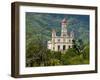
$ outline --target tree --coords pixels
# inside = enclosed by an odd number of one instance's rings
[[[44,63],[46,60],[46,49],[48,48],[46,48],[44,40],[41,39],[41,37],[36,37],[38,38],[33,38],[26,46],[26,58],[27,66],[33,67],[31,66],[37,66],[44,65]]]
[[[73,40],[73,49],[77,50],[75,51],[77,55],[80,55],[84,53],[83,51],[85,47],[83,41],[80,39],[76,40]]]

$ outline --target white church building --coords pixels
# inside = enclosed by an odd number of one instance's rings
[[[71,31],[68,35],[67,28],[67,26],[68,24],[66,19],[64,18],[61,22],[61,35],[59,36],[56,35],[56,32],[53,28],[52,33],[52,35],[51,40],[47,42],[47,46],[49,50],[50,49],[52,51],[65,51],[69,48],[71,48],[73,44],[72,41],[74,37],[74,33],[72,32]]]

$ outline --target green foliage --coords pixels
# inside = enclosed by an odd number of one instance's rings
[[[60,60],[56,59],[50,59],[49,63],[48,61],[49,66],[61,65],[60,64]]]
[[[51,51],[46,48],[45,44],[43,44],[43,41],[42,43],[40,39],[39,41],[37,40],[34,44],[33,42],[28,45],[26,56],[26,60],[27,64],[26,65],[27,67],[40,66],[50,66],[65,65],[69,65],[84,64],[89,64],[89,48],[88,44],[83,47],[82,46],[81,44],[79,48],[79,45],[77,41],[76,48],[78,44],[78,49],[73,48],[69,48],[68,50],[64,52],[60,52],[59,50],[59,52]],[[81,50],[78,50],[79,49]]]

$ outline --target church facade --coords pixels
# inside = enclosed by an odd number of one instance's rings
[[[69,48],[72,48],[73,43],[72,42],[72,41],[74,37],[74,33],[72,32],[71,31],[68,35],[67,28],[67,24],[68,24],[66,19],[64,18],[61,22],[61,35],[59,36],[56,35],[56,32],[53,28],[52,33],[52,35],[51,40],[47,42],[47,46],[49,50],[50,49],[52,51],[65,51]]]

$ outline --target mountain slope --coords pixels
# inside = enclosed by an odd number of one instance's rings
[[[43,38],[41,39],[45,41],[45,42],[51,39],[51,33],[52,29],[55,29],[57,33],[58,37],[60,35],[61,29],[61,20],[64,18],[66,18],[68,23],[67,30],[68,28],[68,32],[73,31],[75,35],[75,39],[82,39],[84,43],[88,43],[89,41],[89,16],[87,15],[77,15],[61,14],[55,14],[43,13],[45,14],[41,13],[37,13],[27,12],[26,15],[26,42],[27,44],[31,42],[33,40],[38,40],[39,38]]]

